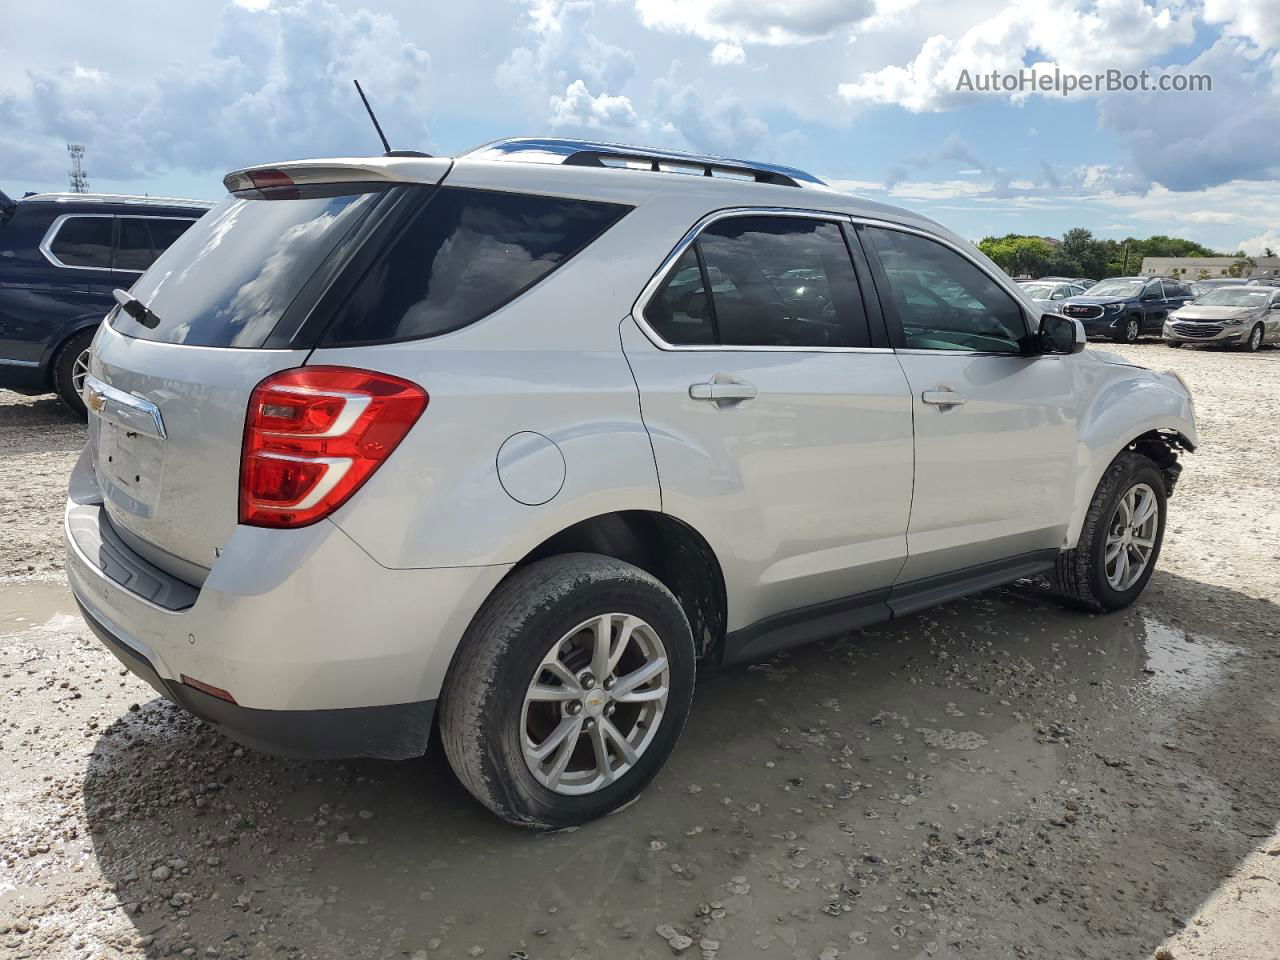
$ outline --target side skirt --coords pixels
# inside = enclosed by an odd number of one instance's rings
[[[1025,554],[907,583],[821,603],[774,615],[726,635],[721,663],[725,666],[758,660],[775,652],[891,620],[968,595],[990,589],[1052,569],[1059,552],[1056,548]]]

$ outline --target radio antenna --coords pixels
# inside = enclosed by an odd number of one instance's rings
[[[358,80],[352,79],[370,119],[374,126],[386,153],[391,153],[391,148],[380,125]]]

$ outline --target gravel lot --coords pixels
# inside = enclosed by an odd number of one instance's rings
[[[584,958],[797,958],[1264,958],[1280,956],[1280,616],[1280,355],[1170,350],[1156,343],[1113,349],[1144,364],[1178,369],[1195,392],[1204,446],[1185,462],[1159,569],[1139,605],[1103,618],[1061,610],[1037,583],[1023,583],[727,673],[700,685],[687,731],[667,769],[634,807],[589,827],[546,835],[511,830],[486,814],[457,786],[439,752],[415,762],[296,763],[247,752],[185,717],[120,668],[76,617],[61,575],[60,518],[65,480],[84,438],[52,400],[0,395],[0,953],[5,958],[188,956]]]

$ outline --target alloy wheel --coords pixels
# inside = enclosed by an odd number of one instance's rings
[[[89,372],[90,349],[86,348],[76,358],[72,368],[71,379],[73,390],[78,395],[83,395],[84,384]]]
[[[1104,570],[1111,588],[1119,592],[1128,591],[1140,579],[1149,564],[1155,546],[1159,514],[1159,506],[1154,490],[1144,482],[1130,488],[1120,499],[1109,523],[1104,552]]]
[[[1260,347],[1262,342],[1263,334],[1261,326],[1255,326],[1251,332],[1248,346],[1250,351],[1257,351]]]
[[[1126,328],[1125,336],[1126,342],[1133,343],[1138,339],[1140,331],[1139,323],[1135,318],[1128,321]]]
[[[666,649],[656,631],[642,619],[625,613],[607,613],[578,625],[558,640],[538,666],[528,687],[521,715],[523,755],[530,771],[543,786],[559,794],[578,795],[593,793],[617,781],[634,767],[653,741],[665,712],[670,684],[670,670]]]

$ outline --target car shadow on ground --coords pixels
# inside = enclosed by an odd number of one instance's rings
[[[688,726],[672,760],[635,805],[582,829],[545,834],[510,828],[489,815],[457,784],[438,748],[421,761],[308,763],[270,758],[239,747],[158,699],[111,722],[96,740],[83,788],[96,859],[151,955],[212,948],[220,956],[383,957],[426,950],[430,956],[671,956],[655,929],[665,924],[719,941],[720,957],[813,956],[832,946],[844,956],[1118,957],[1146,955],[1194,912],[1280,819],[1280,776],[1275,765],[1280,719],[1273,678],[1280,665],[1276,605],[1160,571],[1140,604],[1120,613],[1097,617],[1061,608],[1040,584],[1025,582],[721,674],[700,684]]]

